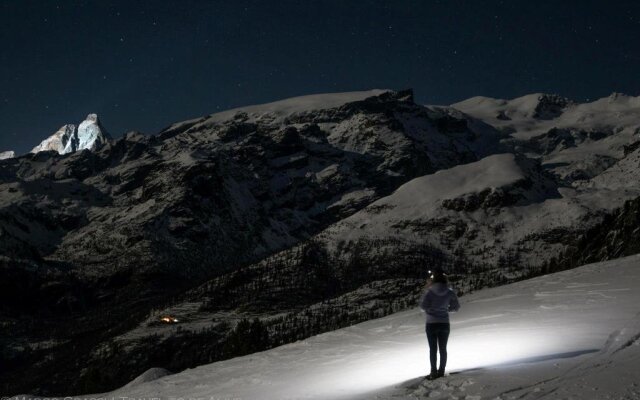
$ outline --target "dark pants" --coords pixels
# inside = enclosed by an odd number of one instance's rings
[[[437,371],[436,367],[438,348],[440,355],[440,366],[439,371],[444,373],[447,361],[447,344],[450,331],[450,323],[426,323],[426,333],[430,350],[430,356],[431,372]]]

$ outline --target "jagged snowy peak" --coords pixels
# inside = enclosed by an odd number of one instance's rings
[[[74,150],[75,151],[86,149],[91,150],[96,150],[106,143],[111,137],[105,130],[100,123],[97,114],[89,114],[84,121],[79,124],[77,131],[77,144]]]
[[[35,147],[31,151],[31,153],[37,153],[43,151],[55,151],[61,154],[66,154],[85,149],[92,150],[96,150],[106,143],[111,138],[101,125],[96,114],[89,114],[85,120],[77,127],[72,124],[68,124],[61,127],[58,131]]]
[[[15,156],[15,152],[13,151],[2,151],[4,152],[0,152],[0,160],[2,160],[12,158],[16,157]]]
[[[76,126],[72,124],[68,124],[63,126],[56,132],[31,150],[31,153],[37,153],[43,151],[55,151],[61,154],[66,154],[72,152],[74,147],[74,141],[76,141]]]

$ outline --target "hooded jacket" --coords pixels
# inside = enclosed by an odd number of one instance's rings
[[[420,307],[427,315],[427,323],[449,323],[449,312],[453,312],[458,311],[460,307],[457,295],[452,289],[448,288],[446,284],[442,283],[434,283],[424,293],[420,301]]]

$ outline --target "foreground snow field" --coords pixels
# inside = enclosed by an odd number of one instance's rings
[[[417,308],[314,337],[267,351],[203,366],[146,382],[144,377],[105,396],[225,399],[395,399],[428,397],[448,399],[523,398],[640,399],[640,290],[640,255],[621,259],[588,265],[575,269],[470,294],[461,298],[462,311],[453,315],[449,351],[449,376],[429,383],[423,379],[428,372],[427,344],[424,332],[424,314]],[[151,370],[150,378],[163,375]]]

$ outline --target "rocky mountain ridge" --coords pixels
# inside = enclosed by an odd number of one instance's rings
[[[535,94],[511,101],[473,98],[450,107],[416,105],[412,91],[373,91],[307,96],[222,112],[175,124],[153,136],[133,132],[85,152],[39,152],[0,162],[0,260],[2,313],[12,334],[3,350],[11,389],[50,394],[74,384],[78,392],[98,392],[125,382],[150,367],[180,369],[265,348],[411,306],[430,265],[447,267],[462,292],[540,273],[552,258],[574,245],[579,234],[593,228],[626,201],[640,196],[640,188],[632,178],[637,170],[640,101],[624,95],[581,105],[556,96]],[[63,127],[57,149],[70,146],[73,128]],[[99,137],[97,118],[85,125],[82,137]],[[91,365],[112,365],[113,376],[100,375]],[[242,347],[242,335],[256,335],[256,347]],[[32,365],[33,376],[26,378],[19,374],[21,362]],[[179,324],[163,324],[158,317],[177,314]],[[86,356],[66,365],[62,360],[79,351]],[[76,148],[92,142],[78,138]],[[36,332],[58,332],[46,337]]]

